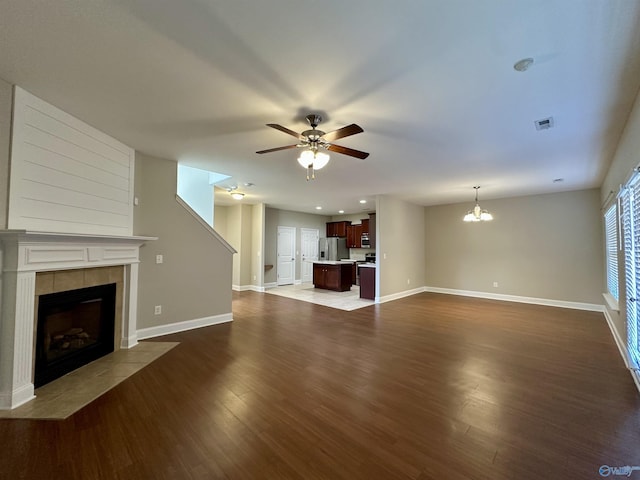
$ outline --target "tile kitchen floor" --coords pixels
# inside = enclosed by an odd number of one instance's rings
[[[322,289],[316,289],[311,282],[295,285],[285,285],[267,289],[266,293],[285,297],[339,309],[349,311],[376,304],[373,300],[363,299],[359,298],[359,286],[352,286],[350,291],[338,292]]]

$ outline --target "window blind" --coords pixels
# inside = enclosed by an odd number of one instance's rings
[[[625,189],[622,197],[624,250],[625,260],[625,277],[627,321],[627,340],[629,354],[636,367],[640,366],[640,348],[638,336],[638,305],[640,278],[640,175],[635,175]]]
[[[615,300],[619,301],[618,268],[618,251],[617,244],[618,240],[617,229],[617,207],[615,203],[605,212],[605,233],[606,255],[606,263],[607,285],[608,291]]]

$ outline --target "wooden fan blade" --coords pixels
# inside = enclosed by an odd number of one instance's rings
[[[337,145],[328,145],[326,148],[331,151],[355,157],[360,159],[364,159],[368,157],[369,153]]]
[[[273,152],[283,150],[295,148],[299,146],[296,144],[292,145],[290,145],[286,146],[273,148],[259,151],[255,152],[258,154],[261,154]]]
[[[352,124],[341,128],[324,134],[322,138],[329,142],[359,133],[362,133],[364,130],[359,126],[355,124]]]
[[[304,140],[306,138],[296,132],[278,124],[265,124],[270,127],[278,130],[284,133],[288,134],[297,138],[300,140]]]

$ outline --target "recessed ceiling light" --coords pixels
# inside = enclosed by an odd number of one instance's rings
[[[339,210],[338,213],[343,214],[344,214],[344,210]]]
[[[317,209],[315,210],[322,210],[322,208],[323,207],[319,206],[314,207]]]
[[[368,202],[365,200],[360,200],[359,203],[364,204]]]
[[[515,63],[513,67],[516,71],[523,72],[530,68],[530,66],[534,63],[534,59],[532,58],[525,58]]]

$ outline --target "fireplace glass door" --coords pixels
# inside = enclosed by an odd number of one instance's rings
[[[116,284],[109,284],[44,295],[39,297],[36,343],[36,356],[34,381],[35,387],[41,386],[96,359],[114,351],[115,310]]]

